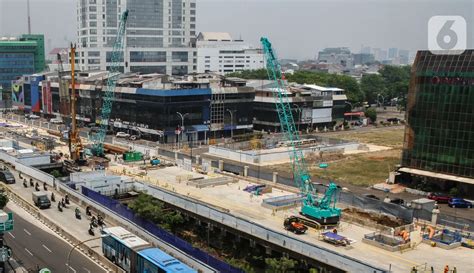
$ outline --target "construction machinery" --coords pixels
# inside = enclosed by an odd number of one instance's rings
[[[331,181],[323,198],[319,199],[315,188],[311,180],[305,160],[304,155],[299,143],[301,143],[299,133],[296,128],[293,116],[293,110],[288,99],[286,82],[276,55],[269,40],[262,36],[261,41],[266,59],[266,68],[269,79],[274,83],[273,95],[276,101],[276,108],[281,126],[281,131],[286,138],[289,144],[289,155],[292,162],[292,169],[294,176],[294,182],[299,188],[304,197],[301,209],[300,214],[320,223],[326,225],[338,223],[341,215],[341,209],[336,208],[338,186]]]
[[[121,64],[124,60],[124,53],[123,55],[125,33],[128,16],[128,9],[122,15],[113,48],[111,59],[112,64],[109,69],[106,90],[102,97],[103,103],[101,111],[100,129],[98,131],[92,138],[93,143],[91,153],[96,156],[104,156],[104,143],[109,124],[109,120],[112,109],[113,98],[115,93],[116,84],[120,74],[120,68]]]
[[[76,46],[72,44],[70,48],[71,68],[71,122],[69,130],[69,136],[68,140],[70,153],[72,161],[81,165],[85,164],[86,162],[83,146],[80,138],[79,133],[77,126],[76,115],[76,103],[77,99],[75,89],[75,60]]]
[[[284,220],[284,228],[287,230],[296,234],[303,234],[307,231],[308,227],[305,226],[301,221],[299,217],[295,216],[290,216]]]

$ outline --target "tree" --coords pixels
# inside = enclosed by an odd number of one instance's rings
[[[9,201],[9,199],[5,192],[3,191],[1,191],[0,194],[0,209],[2,209],[3,210],[5,206],[6,206]]]
[[[376,108],[370,108],[366,109],[365,113],[364,113],[367,118],[371,118],[369,119],[374,123],[377,119],[377,113],[375,109]]]
[[[227,77],[236,77],[244,79],[263,79],[261,80],[268,79],[267,69],[258,69],[256,70],[244,70],[237,72],[226,74]]]
[[[266,265],[266,269],[265,272],[270,273],[285,273],[292,272],[293,270],[296,266],[298,262],[294,260],[284,257],[283,257],[279,259],[273,258],[266,258],[265,261]]]
[[[53,170],[51,173],[51,175],[55,177],[56,178],[61,177],[62,176],[61,172],[57,170]]]
[[[376,102],[377,98],[377,94],[382,93],[385,97],[386,91],[384,79],[380,75],[374,74],[368,74],[363,76],[361,80],[360,87],[365,97],[365,100],[370,104],[372,104]]]

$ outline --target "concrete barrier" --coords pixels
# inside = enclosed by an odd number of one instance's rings
[[[73,246],[77,245],[81,243],[81,241],[77,240],[74,236],[70,234],[47,217],[40,213],[39,209],[34,206],[11,190],[9,187],[4,187],[10,199],[21,207],[30,214],[36,218],[64,239],[71,245]],[[113,263],[100,253],[97,252],[85,244],[81,244],[81,246],[76,249],[80,251],[89,257],[94,261],[103,267],[109,272],[121,273],[125,273],[125,270],[124,270]]]

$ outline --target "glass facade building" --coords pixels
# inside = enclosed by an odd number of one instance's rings
[[[79,52],[77,68],[81,70],[106,70],[111,64],[109,56],[116,38],[120,15],[126,10],[129,12],[126,28],[126,34],[124,62],[124,72],[133,72],[181,75],[191,73],[197,70],[197,56],[195,48],[196,8],[196,0],[80,0],[78,4],[78,38]]]
[[[412,75],[407,103],[407,122],[402,161],[402,166],[434,173],[443,174],[455,177],[474,178],[474,50],[466,50],[462,55],[435,55],[428,51],[419,51],[412,69]]]
[[[23,75],[29,75],[37,72],[41,72],[45,67],[44,36],[42,35],[24,35],[17,39],[1,40],[0,43],[0,84],[5,91],[10,90],[12,81]]]

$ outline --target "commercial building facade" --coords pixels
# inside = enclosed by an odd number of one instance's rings
[[[229,73],[245,70],[249,70],[260,69],[265,67],[263,51],[258,48],[254,48],[242,40],[233,40],[229,33],[202,32],[198,35],[196,43],[198,59],[197,64],[197,73],[207,73],[211,72],[223,75]]]
[[[45,67],[45,60],[44,37],[43,35],[23,35],[18,38],[8,38],[4,37],[0,39],[0,84],[5,91],[9,91],[11,88],[12,81],[23,75],[30,75],[36,72],[42,71]]]
[[[78,69],[83,70],[106,70],[111,64],[112,47],[115,40],[121,14],[127,9],[129,12],[126,31],[124,65],[120,71],[129,72],[154,73],[173,75],[184,75],[197,71],[195,46],[196,10],[196,0],[79,0],[78,5]]]
[[[457,55],[433,54],[428,51],[418,51],[412,70],[412,75],[408,97],[407,112],[407,124],[403,151],[402,166],[399,170],[402,174],[401,179],[415,184],[429,182],[431,186],[447,190],[453,187],[457,187],[465,194],[474,195],[474,73],[474,50],[466,50],[463,54]]]

